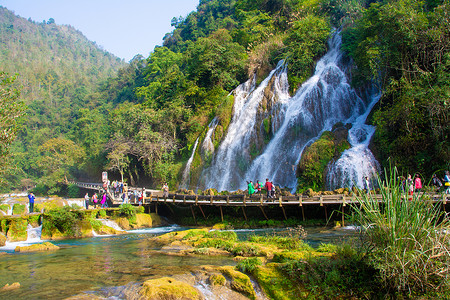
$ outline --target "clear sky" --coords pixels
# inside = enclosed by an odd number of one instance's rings
[[[53,18],[57,24],[71,25],[82,32],[89,40],[94,41],[105,50],[127,61],[131,60],[136,54],[141,54],[146,58],[156,45],[161,45],[163,36],[174,29],[170,24],[173,17],[185,17],[197,7],[199,0],[0,0],[0,5],[14,12],[19,16],[39,22]]]

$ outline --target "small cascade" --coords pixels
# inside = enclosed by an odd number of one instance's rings
[[[124,231],[115,221],[107,219],[99,219],[102,223],[104,225],[112,228],[118,231]]]
[[[327,173],[326,182],[326,188],[330,190],[342,187],[351,187],[355,186],[359,188],[364,188],[364,177],[367,176],[373,184],[376,176],[380,169],[380,165],[371,152],[368,147],[371,139],[375,131],[375,127],[365,124],[368,115],[380,98],[380,94],[376,94],[371,97],[372,101],[364,114],[357,118],[349,132],[348,140],[352,147],[342,153],[341,157],[330,166]]]
[[[41,225],[37,227],[32,227],[31,224],[28,224],[27,229],[27,239],[26,243],[37,243],[41,242],[42,225]]]
[[[13,213],[13,205],[9,205],[10,208],[8,209],[6,214],[8,215],[12,215]]]
[[[208,126],[208,130],[205,136],[204,140],[202,144],[201,151],[207,155],[211,155],[214,152],[215,148],[212,140],[212,136],[218,124],[218,120],[219,121],[217,117],[215,117],[210,123]]]
[[[198,144],[199,138],[197,138],[194,144],[193,150],[191,155],[187,162],[182,176],[182,180],[180,186],[182,188],[187,188],[189,187],[190,179],[190,169],[192,162],[194,158],[195,152]]]

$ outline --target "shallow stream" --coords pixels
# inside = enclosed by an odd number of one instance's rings
[[[160,250],[157,245],[151,243],[147,238],[175,230],[183,230],[187,228],[172,226],[131,231],[127,234],[115,236],[98,236],[91,238],[57,241],[51,242],[61,247],[58,251],[31,253],[13,253],[14,243],[0,249],[9,253],[0,256],[0,287],[17,282],[22,286],[18,289],[6,292],[0,292],[0,299],[62,299],[85,292],[100,295],[114,295],[109,299],[122,299],[119,287],[134,284],[156,275],[166,276],[186,272],[186,266],[213,265],[233,265],[237,264],[230,257],[201,255],[195,256],[172,256],[156,251]],[[323,227],[306,228],[308,234],[306,239],[312,246],[316,246],[322,242],[331,242],[338,243],[354,234],[353,228],[332,229]],[[251,234],[264,234],[279,231],[272,229],[236,230],[239,237],[243,238]]]

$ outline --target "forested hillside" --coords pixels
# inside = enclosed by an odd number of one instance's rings
[[[79,118],[81,108],[90,109],[108,101],[92,95],[98,90],[100,83],[110,77],[115,76],[119,68],[126,65],[123,61],[100,48],[71,26],[64,26],[56,25],[53,19],[46,22],[37,23],[17,16],[6,8],[0,7],[0,61],[1,71],[6,72],[11,76],[18,75],[13,85],[20,90],[20,98],[27,107],[26,115],[23,119],[22,126],[12,150],[16,169],[14,173],[8,177],[7,184],[3,188],[17,187],[22,179],[24,185],[35,183],[35,179],[41,177],[43,169],[42,165],[41,146],[53,138],[58,138],[69,144],[73,138],[71,133],[75,120]]]
[[[287,64],[291,94],[311,75],[316,61],[327,51],[326,42],[333,28],[343,28],[344,50],[357,65],[352,72],[355,87],[363,87],[374,83],[384,93],[369,119],[377,128],[374,151],[386,166],[388,158],[406,172],[419,172],[426,176],[439,169],[448,168],[449,152],[448,106],[450,93],[449,4],[442,0],[363,1],[347,0],[201,0],[196,11],[185,17],[172,19],[173,31],[165,36],[163,46],[155,48],[148,58],[136,57],[114,76],[114,71],[121,63],[89,42],[79,42],[73,28],[42,23],[37,24],[14,16],[3,8],[2,21],[1,40],[2,68],[6,59],[12,63],[4,70],[19,73],[19,81],[24,84],[22,95],[29,107],[24,128],[12,150],[20,171],[8,179],[14,188],[29,182],[37,183],[41,192],[58,192],[58,183],[65,178],[98,179],[100,170],[107,169],[118,179],[122,174],[129,183],[144,182],[157,188],[165,180],[175,187],[179,183],[183,167],[197,138],[203,139],[210,121],[217,116],[218,122],[213,142],[216,148],[226,132],[232,116],[233,97],[228,93],[255,73],[259,82],[283,59]],[[207,163],[209,158],[196,156],[193,165],[194,172]],[[27,58],[26,45],[41,45],[35,49],[37,58]],[[33,31],[32,36],[25,38],[25,33]],[[53,53],[62,53],[73,49],[62,56]]]

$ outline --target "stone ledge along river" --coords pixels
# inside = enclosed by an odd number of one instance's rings
[[[62,299],[81,294],[103,297],[110,299],[129,299],[121,293],[120,287],[138,284],[151,277],[160,276],[169,276],[184,272],[191,266],[212,265],[216,266],[233,265],[237,263],[228,256],[210,256],[206,255],[186,256],[167,255],[159,246],[148,239],[167,232],[189,229],[174,225],[165,227],[131,230],[128,234],[112,236],[97,236],[92,238],[52,241],[60,250],[46,252],[24,253],[14,253],[13,245],[0,248],[6,254],[0,255],[0,287],[10,283],[20,282],[20,288],[10,291],[0,292],[0,299]],[[354,234],[355,230],[351,226],[333,230],[327,227],[306,228],[307,234],[306,241],[314,247],[323,242],[332,242],[336,243]],[[252,234],[259,235],[280,231],[284,229],[249,229],[241,230],[236,230],[239,238],[243,239]]]

